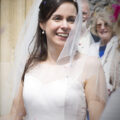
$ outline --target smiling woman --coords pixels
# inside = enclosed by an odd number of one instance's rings
[[[113,32],[112,29],[108,23],[106,22],[101,18],[100,17],[97,21],[96,26],[96,30],[98,35],[101,39],[101,45],[106,45],[112,37],[113,36]]]
[[[65,43],[68,37],[70,32],[73,27],[75,19],[77,14],[77,10],[75,6],[71,3],[67,3],[67,2],[65,3],[58,8],[52,15],[49,19],[48,21],[41,23],[40,22],[40,27],[45,31],[47,38],[48,51],[50,51],[52,46],[52,49],[54,49],[55,48],[55,52],[59,50],[61,51],[64,46]],[[55,46],[58,46],[56,50],[56,47]],[[64,12],[67,11],[69,12]],[[54,50],[51,50],[53,51],[54,51]]]
[[[111,18],[112,14],[112,12],[105,9],[102,9],[104,10],[100,10],[97,14],[96,12],[96,16],[94,16],[94,19],[93,24],[91,30],[93,33],[100,37],[100,39],[101,39],[99,43],[93,45],[92,47],[96,47],[97,49],[96,53],[98,54],[101,60],[101,62],[103,66],[105,73],[107,86],[109,95],[120,86],[120,79],[119,75],[120,71],[119,67],[120,68],[119,64],[120,60],[120,53],[119,48],[118,50],[119,44],[118,35],[116,35],[117,32],[115,28],[114,30],[114,25],[115,25]]]
[[[105,10],[103,10],[99,11],[96,15],[95,17],[94,15],[94,18],[91,30],[93,34],[94,34],[101,37],[101,40],[103,35],[103,42],[104,40],[104,39],[108,40],[112,39],[111,38],[114,34],[113,28],[113,24],[110,18],[111,14]],[[104,34],[106,37],[106,38],[104,38]]]

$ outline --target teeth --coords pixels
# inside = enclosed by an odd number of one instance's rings
[[[57,34],[60,36],[64,37],[68,37],[68,34]]]

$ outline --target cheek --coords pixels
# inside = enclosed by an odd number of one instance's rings
[[[74,24],[70,24],[69,27],[71,31],[74,27]]]
[[[57,27],[51,24],[50,26],[46,28],[46,34],[51,36],[52,35],[57,31]]]
[[[46,30],[51,32],[52,31],[56,29],[57,29],[58,25],[57,23],[53,22],[49,22],[45,25],[47,26],[46,29]]]
[[[109,28],[108,31],[110,37],[111,35],[112,37],[113,33],[112,29]]]

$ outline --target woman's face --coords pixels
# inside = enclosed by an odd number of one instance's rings
[[[98,36],[102,39],[100,40],[106,44],[110,41],[111,38],[113,33],[111,28],[110,27],[106,21],[105,23],[102,19],[98,19],[97,21],[96,28]]]
[[[77,13],[76,7],[71,3],[67,2],[66,2],[62,4],[58,7],[58,8],[51,16],[48,20],[47,22],[41,24],[40,22],[40,24],[41,28],[45,31],[47,38],[47,42],[48,46],[51,45],[53,46],[54,44],[54,47],[58,46],[63,47],[65,42],[66,42],[67,39],[71,30],[73,27],[73,26]]]

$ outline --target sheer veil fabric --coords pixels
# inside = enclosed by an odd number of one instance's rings
[[[32,6],[30,11],[27,16],[25,22],[18,38],[18,39],[15,51],[15,64],[13,68],[13,78],[15,82],[13,83],[15,83],[14,87],[13,96],[17,94],[18,90],[21,80],[22,75],[24,70],[25,65],[31,51],[32,51],[34,44],[35,35],[37,27],[38,22],[38,18],[39,6],[42,1],[43,0],[35,0],[35,1]],[[31,47],[29,49],[29,46],[31,43]]]
[[[96,56],[90,55],[83,55],[79,53],[78,52],[77,45],[78,47],[78,42],[81,36],[82,14],[81,9],[81,1],[79,0],[74,0],[78,5],[78,14],[75,20],[74,27],[71,31],[62,51],[61,52],[57,60],[57,63],[60,68],[61,72],[63,70],[68,72],[62,74],[62,72],[57,76],[49,76],[54,79],[56,79],[53,77],[57,77],[61,78],[65,77],[67,80],[68,87],[70,87],[66,92],[65,94],[65,98],[66,98],[64,103],[65,107],[65,112],[64,110],[65,116],[65,120],[74,120],[69,116],[70,110],[74,108],[74,112],[76,115],[76,119],[81,117],[81,119],[79,120],[83,120],[84,116],[83,117],[79,114],[78,114],[80,111],[83,112],[86,110],[82,111],[83,107],[84,106],[86,106],[84,109],[88,109],[87,108],[87,105],[85,105],[79,107],[79,100],[82,101],[86,102],[86,100],[81,98],[79,95],[80,94],[74,96],[78,99],[77,100],[74,106],[73,105],[71,101],[69,100],[71,96],[71,87],[75,88],[75,84],[76,86],[79,81],[78,89],[82,87],[79,86],[81,86],[84,88],[80,90],[84,92],[85,79],[86,80],[90,78],[90,77],[95,76],[96,78],[95,84],[96,86],[94,91],[96,95],[96,99],[98,99],[104,103],[106,102],[107,95],[106,92],[105,81],[102,81],[103,75],[103,73],[101,65],[99,60]],[[13,73],[14,73],[15,88],[13,92],[13,96],[17,95],[18,90],[24,68],[24,67],[29,56],[29,52],[31,52],[33,48],[34,44],[35,35],[37,27],[38,22],[38,18],[39,6],[42,1],[43,0],[36,0],[32,7],[30,12],[27,17],[25,23],[21,32],[19,38],[16,49],[15,58],[15,68]],[[73,84],[71,83],[74,82],[73,86],[69,86],[69,85]],[[30,48],[29,46],[30,42],[31,44]],[[69,104],[69,108],[67,107],[68,105],[66,104]],[[32,39],[34,41],[31,43]],[[28,53],[28,49],[29,47],[29,51]],[[84,96],[86,95],[81,95]]]

